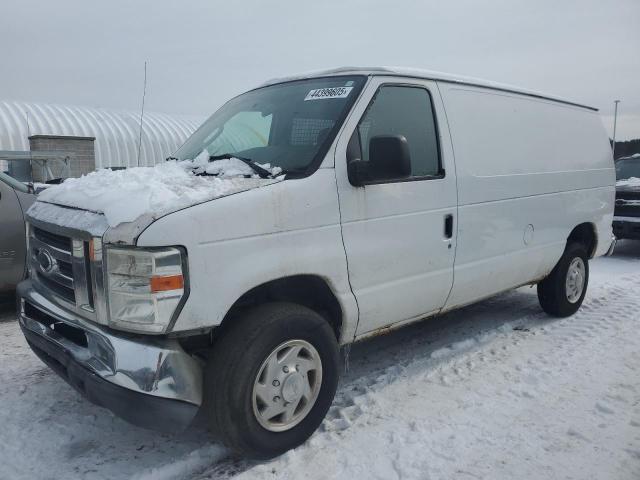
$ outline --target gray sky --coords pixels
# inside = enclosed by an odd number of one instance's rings
[[[185,0],[170,2],[143,0],[112,0],[99,2],[84,0],[2,0],[0,7],[0,98],[133,109],[140,109],[144,60],[148,60],[147,109],[161,112],[208,115],[228,98],[271,78],[297,72],[339,66],[397,65],[437,70],[485,78],[558,95],[600,108],[606,126],[611,131],[614,99],[621,99],[618,121],[618,139],[640,138],[640,0],[486,0],[374,1],[356,0],[306,2],[302,0],[240,1]]]

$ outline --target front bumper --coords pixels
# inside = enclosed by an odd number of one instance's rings
[[[176,340],[123,334],[91,323],[53,303],[36,290],[29,279],[18,285],[17,296],[20,326],[32,350],[48,365],[88,399],[94,403],[107,408],[132,424],[156,430],[172,432],[183,430],[192,422],[202,402],[202,365],[185,352]]]
[[[618,239],[640,239],[640,217],[630,217],[614,216],[613,223],[613,232]]]

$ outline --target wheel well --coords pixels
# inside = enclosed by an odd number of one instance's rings
[[[574,228],[567,239],[567,244],[574,243],[578,243],[584,246],[588,254],[589,258],[592,258],[595,253],[597,242],[597,236],[593,224],[589,223],[582,223]]]
[[[339,341],[342,324],[342,311],[339,303],[326,281],[320,277],[313,275],[296,275],[267,282],[248,291],[237,300],[226,314],[220,326],[223,329],[232,322],[233,318],[238,316],[248,309],[264,303],[275,301],[285,301],[305,306],[322,315],[332,328]]]

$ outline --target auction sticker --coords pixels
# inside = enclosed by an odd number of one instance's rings
[[[304,101],[315,100],[319,100],[335,98],[346,98],[354,87],[331,87],[329,88],[323,88],[311,90],[305,97]]]

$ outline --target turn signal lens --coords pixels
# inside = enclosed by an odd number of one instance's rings
[[[102,242],[100,238],[92,238],[89,242],[89,259],[92,261],[102,261]]]
[[[183,289],[184,285],[184,280],[182,275],[171,275],[167,276],[154,276],[150,278],[150,289],[152,293],[155,293],[165,291],[176,290]]]

